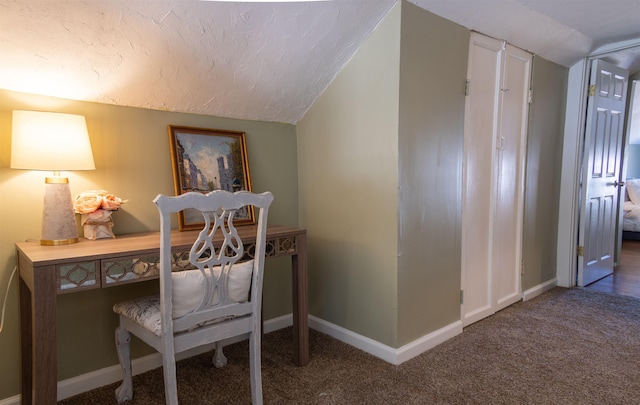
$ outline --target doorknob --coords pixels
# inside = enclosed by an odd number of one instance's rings
[[[625,182],[624,181],[620,182],[619,183],[616,179],[612,185],[615,187],[621,187],[625,185]]]

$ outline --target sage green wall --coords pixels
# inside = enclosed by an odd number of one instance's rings
[[[398,347],[458,320],[459,316],[462,141],[463,137],[464,95],[469,31],[407,2],[399,2],[298,125],[298,143],[301,225],[308,229],[310,240],[310,311],[313,315],[390,346]]]
[[[311,314],[387,345],[394,345],[396,341],[397,286],[396,281],[397,262],[398,116],[399,57],[400,41],[400,7],[396,5],[297,125],[300,222],[308,231],[309,309]]]
[[[73,101],[0,90],[0,293],[4,293],[11,272],[15,264],[14,243],[19,240],[38,239],[40,234],[44,173],[10,169],[11,112],[16,109],[56,111],[86,115],[96,166],[95,171],[69,173],[72,194],[89,189],[106,189],[129,201],[114,216],[116,234],[159,229],[158,213],[151,201],[158,193],[173,194],[173,186],[167,128],[169,124],[241,131],[246,133],[250,172],[253,190],[257,192],[268,190],[276,197],[270,210],[269,223],[298,227],[298,188],[295,125],[228,119],[209,116],[168,112]],[[111,309],[113,302],[151,291],[156,287],[153,281],[102,290],[97,290],[58,296],[58,339],[59,379],[64,379],[118,363],[113,338],[117,320]],[[9,289],[4,329],[0,335],[0,399],[18,394],[20,390],[19,335],[17,284],[15,277]],[[288,259],[273,259],[266,263],[264,302],[265,319],[269,319],[291,313],[290,270]],[[134,357],[152,352],[139,342],[134,342]]]
[[[626,178],[640,178],[640,144],[629,144],[627,148],[626,158],[627,160],[627,165]]]
[[[460,319],[459,293],[461,284],[461,196],[465,97],[464,90],[467,68],[469,33],[467,29],[435,15],[411,3],[402,2],[400,76],[399,167],[400,188],[399,195],[400,226],[399,230],[398,279],[399,298],[398,305],[398,347],[453,323]]]
[[[532,77],[533,100],[530,106],[528,128],[523,237],[523,250],[524,269],[521,282],[523,291],[537,286],[556,277],[557,236],[561,170],[566,95],[569,70],[535,55],[533,62]]]
[[[626,178],[640,178],[640,144],[628,144],[626,151],[624,164],[626,167]],[[629,129],[631,113],[630,107],[632,103],[633,93],[633,81],[640,81],[640,70],[634,73],[630,73],[629,77],[627,106],[625,117],[624,133],[627,137]],[[634,101],[634,103],[640,103],[640,99]],[[640,86],[639,82],[637,86]]]

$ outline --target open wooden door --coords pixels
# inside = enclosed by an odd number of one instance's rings
[[[628,71],[601,60],[594,60],[592,66],[590,80],[582,173],[578,258],[577,286],[585,286],[613,273],[615,251],[617,210],[619,205],[619,188],[623,184],[620,178],[623,140],[623,128],[628,78]]]

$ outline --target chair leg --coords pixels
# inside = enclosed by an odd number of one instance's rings
[[[224,354],[223,351],[224,346],[222,341],[219,341],[215,343],[215,352],[213,360],[213,363],[216,368],[222,368],[226,366],[227,364],[227,359]]]
[[[119,404],[132,399],[133,395],[130,350],[130,344],[131,336],[129,332],[121,326],[116,329],[115,335],[116,341],[117,351],[123,375],[123,380],[120,386],[115,391],[116,399]]]
[[[177,378],[175,356],[173,349],[168,350],[165,345],[165,353],[162,354],[163,360],[163,368],[165,392],[165,399],[166,405],[178,405],[177,384]],[[173,341],[169,344],[173,345]]]
[[[250,335],[250,376],[251,382],[252,404],[255,405],[262,405],[263,401],[261,375],[261,332],[253,330]]]

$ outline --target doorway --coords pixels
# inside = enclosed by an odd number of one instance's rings
[[[612,273],[615,264],[617,225],[621,191],[624,185],[622,174],[622,160],[624,149],[624,127],[627,99],[628,71],[604,60],[596,59],[591,64],[587,105],[580,188],[580,201],[579,216],[577,286],[586,286]]]
[[[625,149],[622,173],[625,180],[625,191],[622,197],[623,199],[622,208],[619,213],[619,231],[617,241],[617,247],[622,246],[622,241],[626,239],[635,240],[640,240],[640,80],[630,80],[628,110],[625,138]],[[621,255],[620,247],[617,251],[617,258]]]
[[[626,184],[626,189],[623,198],[622,208],[619,213],[620,217],[617,244],[616,266],[612,274],[588,286],[587,289],[597,291],[640,298],[640,161],[640,80],[630,80],[628,110],[625,137],[626,149],[624,155],[622,174]]]
[[[582,60],[573,65],[569,70],[565,125],[563,141],[563,149],[561,183],[559,200],[560,204],[558,227],[557,256],[557,285],[563,287],[573,287],[577,285],[578,254],[578,232],[579,228],[578,208],[580,204],[580,185],[586,116],[586,107],[589,90],[588,86],[591,60],[599,58],[601,59],[616,58],[616,55],[627,53],[638,55],[632,62],[640,58],[640,40],[621,44],[612,44],[605,47],[609,52],[604,51]],[[637,73],[637,68],[630,71]]]
[[[598,291],[607,293],[634,297],[640,299],[640,241],[628,240],[623,240],[621,248],[621,253],[619,261],[613,274],[591,284],[585,288],[592,291]]]

